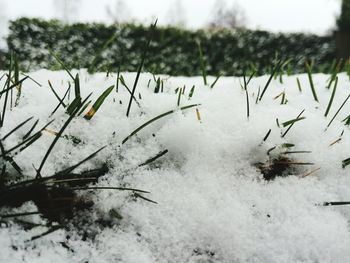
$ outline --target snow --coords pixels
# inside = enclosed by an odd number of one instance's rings
[[[130,193],[110,190],[98,190],[91,195],[95,203],[93,213],[85,216],[91,220],[91,229],[97,232],[95,238],[84,240],[75,228],[57,231],[34,241],[27,241],[32,237],[46,231],[43,227],[27,231],[15,223],[0,227],[0,261],[5,262],[270,262],[350,262],[349,207],[324,207],[322,202],[350,200],[348,168],[342,169],[342,161],[350,157],[349,128],[341,121],[349,115],[350,103],[346,104],[330,127],[326,129],[328,123],[350,92],[350,82],[347,74],[340,74],[338,87],[329,117],[323,117],[332,91],[325,88],[329,75],[317,74],[313,76],[320,103],[314,101],[306,74],[295,76],[283,76],[283,84],[274,79],[260,103],[255,104],[258,88],[265,86],[269,76],[254,78],[249,85],[250,116],[247,120],[245,91],[241,87],[242,79],[234,77],[221,78],[213,89],[203,85],[201,77],[191,78],[160,76],[164,81],[164,93],[153,93],[155,84],[151,74],[142,74],[136,91],[142,95],[141,109],[133,102],[129,119],[125,115],[130,96],[123,86],[119,86],[119,94],[113,91],[90,122],[78,116],[65,132],[82,140],[84,144],[74,145],[70,140],[59,140],[43,169],[43,175],[48,176],[78,162],[103,146],[108,145],[96,158],[80,167],[79,171],[97,167],[107,161],[111,171],[99,181],[98,186],[127,186],[152,192],[144,196],[159,203],[154,204],[141,199],[130,198]],[[68,117],[61,107],[53,117],[49,116],[58,102],[48,87],[48,79],[61,97],[68,86],[69,76],[64,72],[40,71],[29,73],[42,87],[29,80],[24,81],[20,105],[7,112],[1,135],[5,134],[21,122],[32,116],[40,119],[38,128],[55,118],[49,129],[57,132]],[[311,162],[314,166],[297,166],[289,176],[266,182],[254,163],[268,161],[267,150],[284,143],[294,143],[294,151],[312,151],[308,153],[289,155],[294,161]],[[45,133],[41,140],[14,158],[27,175],[34,177],[36,173],[33,166],[38,167],[53,138],[53,134]],[[83,98],[93,91],[93,102],[108,87],[115,84],[116,74],[108,77],[104,74],[88,75],[84,69],[73,73],[79,73]],[[181,100],[181,106],[198,103],[201,120],[197,120],[196,107],[182,112],[178,111],[153,123],[123,145],[122,140],[143,123],[160,114],[177,108],[177,95],[174,90],[185,85],[187,90]],[[276,126],[276,117],[280,123],[296,118],[304,108],[306,119],[295,123],[284,139],[280,137],[286,128]],[[108,216],[111,209],[117,210],[123,218],[114,220],[112,227],[100,227],[92,222]],[[15,145],[30,127],[31,123],[4,141],[5,148]],[[154,164],[137,167],[166,148],[169,152]],[[26,204],[15,211],[2,208],[1,213],[35,210],[35,204]],[[131,88],[136,73],[123,73],[126,82]],[[273,99],[285,90],[288,104],[280,105],[281,98]],[[197,85],[192,99],[187,99],[191,85]],[[36,215],[25,218],[36,222],[46,221]],[[269,129],[273,130],[266,142],[261,143]],[[298,91],[296,77],[300,79],[303,91]],[[333,146],[329,145],[339,138],[343,130],[342,140]],[[317,168],[322,168],[307,177],[302,176]],[[286,149],[279,148],[271,153],[276,155]],[[210,84],[215,78],[209,77]],[[69,249],[62,246],[64,241]],[[150,78],[152,83],[147,87]]]

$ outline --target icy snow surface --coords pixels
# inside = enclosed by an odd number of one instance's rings
[[[277,80],[273,81],[261,101],[256,105],[257,90],[265,86],[269,76],[254,78],[249,85],[250,116],[247,120],[246,95],[240,84],[242,79],[230,77],[220,79],[213,89],[203,85],[201,77],[189,78],[160,76],[164,81],[164,93],[154,94],[155,83],[151,74],[142,74],[136,93],[137,99],[141,93],[140,108],[133,102],[129,119],[125,115],[130,95],[123,86],[119,85],[119,93],[113,91],[90,122],[78,116],[64,133],[83,140],[78,146],[65,139],[60,139],[44,167],[42,174],[48,176],[78,162],[102,146],[108,145],[98,156],[78,170],[91,169],[107,161],[111,171],[99,181],[98,186],[126,186],[151,191],[144,196],[159,203],[154,204],[141,199],[133,200],[128,192],[100,190],[92,194],[95,203],[94,218],[108,217],[111,209],[117,210],[124,219],[116,219],[111,227],[98,229],[95,238],[83,241],[76,229],[56,231],[35,241],[28,241],[31,237],[46,231],[42,226],[26,232],[15,223],[0,228],[0,262],[267,262],[350,262],[350,236],[348,227],[350,207],[325,207],[319,204],[329,201],[350,201],[350,167],[342,169],[342,161],[350,157],[349,128],[341,121],[350,114],[350,102],[342,109],[327,131],[327,125],[350,92],[349,76],[340,73],[338,87],[329,117],[323,117],[332,91],[325,88],[329,76],[320,74],[313,75],[319,102],[314,102],[307,75],[283,76],[283,85]],[[43,85],[40,87],[29,79],[24,82],[19,106],[6,113],[3,135],[27,118],[33,116],[40,119],[39,128],[54,118],[49,130],[58,131],[68,116],[61,107],[52,118],[48,117],[58,103],[46,81],[50,80],[61,98],[68,87],[69,76],[65,73],[40,70],[29,75]],[[312,167],[296,165],[292,175],[266,182],[254,164],[268,161],[267,150],[284,143],[296,144],[291,151],[312,151],[287,156],[297,162],[315,163]],[[48,132],[39,141],[14,158],[28,176],[36,176],[33,166],[38,167],[54,136]],[[83,98],[93,91],[93,102],[108,87],[115,84],[116,74],[108,77],[104,74],[89,75],[83,69],[80,73]],[[121,145],[122,140],[140,125],[158,115],[177,108],[178,96],[174,90],[185,85],[186,89],[180,101],[182,107],[196,102],[202,105],[164,117],[144,129],[125,144]],[[32,124],[28,124],[5,141],[5,148],[15,145]],[[284,139],[280,135],[286,130],[281,123],[296,118],[303,109],[305,119],[295,123]],[[169,152],[150,166],[137,167],[166,148]],[[135,77],[135,73],[124,73],[124,78],[131,89]],[[287,104],[281,105],[281,97],[273,99],[285,90]],[[15,211],[35,211],[34,203]],[[196,86],[192,100],[187,98],[192,85]],[[299,76],[303,91],[299,93],[296,80]],[[273,129],[266,143],[262,142],[269,129]],[[44,220],[37,216],[25,218],[39,222]],[[271,154],[277,154],[287,150],[278,147]],[[344,129],[342,140],[331,146],[341,135]],[[318,168],[322,168],[308,176],[302,176]],[[197,119],[196,108],[202,120]],[[276,117],[279,121],[280,129],[276,123]],[[215,78],[209,78],[210,84]]]

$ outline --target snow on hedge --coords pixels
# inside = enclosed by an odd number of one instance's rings
[[[44,226],[27,230],[15,223],[3,224],[0,230],[0,261],[5,262],[299,262],[350,262],[350,237],[349,230],[350,206],[321,206],[326,201],[350,201],[350,187],[349,167],[342,168],[342,161],[350,157],[349,127],[342,122],[350,113],[350,102],[344,106],[328,129],[325,128],[350,92],[349,76],[340,73],[337,91],[328,117],[323,117],[332,92],[326,88],[329,76],[320,74],[313,76],[319,102],[314,101],[307,75],[283,76],[283,84],[276,80],[272,82],[261,100],[256,104],[258,89],[263,90],[269,76],[253,78],[248,87],[250,116],[247,120],[247,102],[242,79],[230,77],[220,79],[213,89],[203,85],[201,78],[161,77],[164,81],[164,93],[154,93],[155,83],[151,74],[142,74],[136,93],[141,107],[133,103],[129,119],[125,115],[130,95],[120,83],[118,93],[113,91],[90,122],[81,117],[75,118],[64,134],[81,139],[82,143],[76,145],[69,140],[60,138],[41,174],[48,176],[78,162],[102,146],[108,145],[97,157],[78,169],[91,169],[106,161],[111,170],[99,181],[98,186],[126,186],[151,191],[144,196],[159,203],[154,204],[141,199],[130,198],[130,193],[110,190],[98,190],[91,193],[95,208],[86,215],[79,215],[82,222],[86,216],[91,221],[90,231],[95,233],[93,238],[82,239],[78,229],[72,225],[69,230],[59,230],[34,241],[27,241],[32,237],[46,231]],[[42,87],[29,80],[24,81],[19,105],[6,113],[5,125],[1,131],[2,136],[28,117],[40,118],[39,125],[44,126],[50,119],[56,119],[47,129],[57,132],[68,117],[62,107],[52,117],[48,117],[58,103],[46,81],[50,80],[57,93],[62,97],[68,86],[69,77],[66,73],[41,70],[30,74]],[[312,151],[287,155],[294,163],[312,163],[315,165],[291,165],[287,176],[266,182],[256,165],[288,151]],[[24,170],[24,174],[35,177],[33,165],[37,168],[54,137],[50,132],[45,132],[42,138],[15,158]],[[93,102],[108,87],[115,84],[116,74],[108,77],[104,74],[89,75],[84,71],[80,71],[82,97],[94,91]],[[200,106],[172,114],[153,123],[123,145],[122,140],[140,125],[160,114],[177,108],[178,96],[174,90],[185,85],[186,89],[180,101],[180,107],[200,102]],[[288,129],[281,124],[296,118],[303,109],[305,118],[295,123],[285,137],[280,136]],[[113,216],[110,211],[118,211],[110,227],[101,227],[93,222]],[[35,205],[29,203],[15,210],[1,209],[1,214],[35,210]],[[4,142],[6,148],[16,144],[25,133],[20,131]],[[137,167],[166,148],[169,152],[150,165]],[[124,73],[124,79],[130,88],[133,84],[135,73]],[[21,219],[34,222],[46,222],[36,214]],[[281,105],[282,96],[273,99],[284,91],[287,103]],[[188,96],[192,85],[196,86],[193,97],[189,100]],[[298,89],[296,77],[301,81],[302,93]],[[271,128],[271,134],[264,143],[263,138]],[[280,147],[286,143],[296,145],[291,148]],[[267,156],[268,150],[276,146]]]

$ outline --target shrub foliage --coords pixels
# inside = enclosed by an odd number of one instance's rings
[[[290,66],[292,73],[305,71],[305,59],[312,60],[314,65],[314,71],[323,71],[335,59],[335,47],[331,36],[322,37],[314,35],[301,34],[277,34],[259,30],[255,31],[244,29],[219,29],[191,31],[172,27],[158,27],[153,33],[152,40],[145,63],[144,70],[157,74],[184,75],[201,75],[201,69],[197,42],[201,42],[207,73],[211,75],[240,75],[254,67],[259,75],[270,72],[277,56],[284,58],[292,59]],[[50,50],[59,56],[65,64],[72,68],[88,68],[92,71],[110,70],[115,71],[120,67],[124,71],[136,71],[140,62],[140,57],[145,46],[150,32],[147,26],[131,24],[117,24],[108,26],[101,24],[85,24],[81,23],[68,25],[56,20],[45,21],[37,19],[21,18],[10,23],[10,33],[7,40],[9,50],[13,50],[18,56],[22,68],[32,70],[40,68],[45,68],[53,70],[61,67],[50,54]]]

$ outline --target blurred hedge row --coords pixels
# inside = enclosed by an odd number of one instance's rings
[[[315,71],[324,71],[331,63],[335,57],[335,47],[332,37],[322,37],[314,35],[298,34],[275,34],[264,31],[255,31],[243,29],[231,30],[226,29],[216,30],[203,30],[193,31],[170,27],[157,27],[152,36],[152,41],[145,64],[144,70],[157,74],[184,75],[201,75],[197,41],[200,41],[206,61],[208,74],[240,75],[246,70],[254,66],[260,75],[269,72],[277,54],[283,57],[293,59],[291,66],[292,73],[304,71],[304,63],[306,58],[314,61]],[[10,23],[10,32],[7,39],[8,49],[16,52],[23,68],[31,70],[39,68],[57,69],[60,67],[50,53],[49,48],[55,53],[71,68],[85,68],[116,71],[120,65],[122,71],[136,71],[139,63],[141,54],[146,44],[150,29],[146,26],[129,24],[107,26],[103,24],[76,24],[68,25],[56,20],[47,21],[36,19],[21,18]]]

